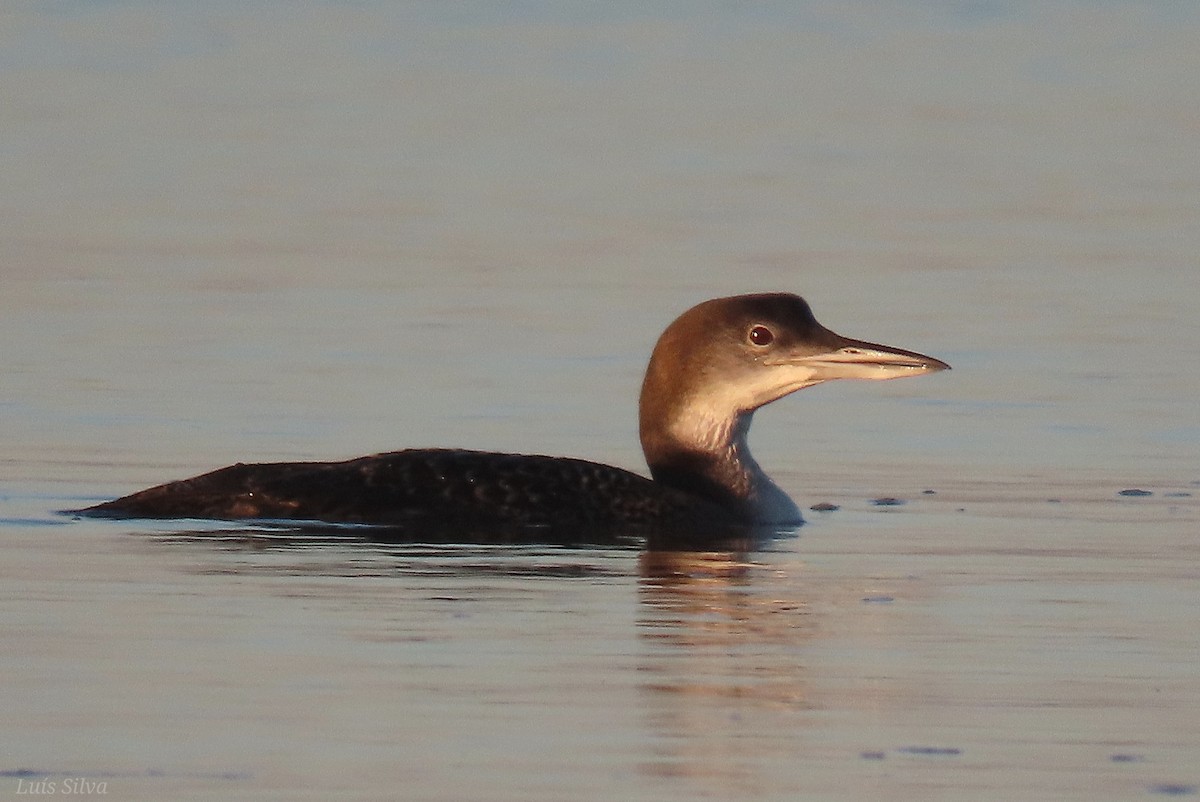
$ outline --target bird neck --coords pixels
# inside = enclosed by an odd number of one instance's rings
[[[662,417],[647,419],[647,409],[642,409],[641,438],[648,466],[655,481],[707,499],[735,512],[741,518],[754,523],[793,523],[801,520],[800,512],[792,500],[765,473],[751,455],[747,439],[754,412],[746,412],[733,415],[716,415],[700,406],[672,410]]]

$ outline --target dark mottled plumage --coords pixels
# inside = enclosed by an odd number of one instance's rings
[[[396,526],[437,524],[470,529],[499,522],[522,527],[559,526],[573,528],[629,527],[639,529],[671,522],[680,525],[700,525],[712,521],[733,523],[736,519],[717,505],[636,474],[607,465],[569,458],[445,449],[414,449],[367,456],[341,462],[308,462],[234,465],[191,478],[164,484],[87,509],[88,514],[126,518],[285,519]]]
[[[593,540],[596,533],[670,532],[699,535],[738,528],[795,526],[802,522],[798,507],[770,480],[751,457],[746,440],[755,409],[804,387],[839,378],[888,379],[945,369],[947,364],[917,353],[842,337],[818,324],[804,299],[788,294],[762,294],[710,300],[686,311],[664,331],[653,351],[640,396],[640,437],[653,480],[613,467],[571,458],[435,449],[397,451],[340,462],[238,464],[189,479],[168,483],[81,511],[86,515],[131,518],[269,519],[378,525],[411,530],[418,538],[435,529],[477,540],[488,529],[532,532],[530,540],[541,540],[546,530],[574,532]]]

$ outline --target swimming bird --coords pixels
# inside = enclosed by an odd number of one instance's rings
[[[947,363],[919,353],[843,337],[818,324],[807,302],[795,294],[738,295],[706,301],[684,312],[660,335],[651,355],[639,398],[640,438],[651,478],[608,465],[572,458],[445,449],[408,449],[336,462],[240,463],[188,479],[170,482],[82,510],[79,514],[121,518],[277,519],[409,528],[420,534],[423,528],[588,531],[658,531],[699,532],[741,527],[794,527],[803,522],[799,507],[765,473],[751,455],[746,441],[754,411],[797,390],[835,379],[886,380],[948,369]]]

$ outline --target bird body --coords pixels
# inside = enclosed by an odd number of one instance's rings
[[[710,519],[732,524],[738,520],[717,505],[706,503],[674,488],[620,468],[574,458],[450,449],[410,449],[333,462],[240,463],[184,480],[170,482],[89,508],[86,512],[99,517],[293,520],[402,527],[434,524],[472,529],[494,523],[512,527],[643,528],[669,521],[680,526],[699,525]]]
[[[767,476],[750,454],[747,439],[754,410],[796,390],[838,378],[889,379],[946,369],[948,364],[918,353],[842,337],[818,324],[804,299],[790,294],[764,294],[715,299],[695,306],[676,319],[659,338],[648,365],[639,400],[640,438],[652,479],[612,466],[571,458],[444,449],[413,449],[378,454],[339,462],[241,463],[188,479],[171,482],[80,511],[86,515],[129,518],[280,519],[410,528],[620,530],[698,531],[736,527],[789,527],[803,523],[798,506]]]

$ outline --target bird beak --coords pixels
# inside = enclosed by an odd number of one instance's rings
[[[950,369],[950,365],[930,356],[889,346],[850,339],[834,334],[831,340],[832,349],[818,354],[788,360],[793,364],[810,368],[816,381],[826,381],[840,379],[887,380]]]

